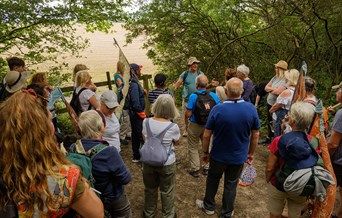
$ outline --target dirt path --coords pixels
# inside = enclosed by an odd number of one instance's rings
[[[200,178],[194,178],[185,171],[188,167],[187,154],[187,139],[184,137],[180,145],[176,147],[176,158],[182,161],[177,165],[176,178],[176,183],[175,204],[178,217],[187,218],[217,217],[220,211],[223,191],[223,180],[222,178],[216,198],[217,207],[215,216],[208,216],[200,210],[196,208],[195,201],[197,199],[203,199],[205,190],[206,176],[200,175]],[[269,216],[266,206],[267,197],[266,190],[266,184],[264,178],[264,170],[267,158],[267,149],[264,145],[259,145],[256,151],[254,164],[257,169],[257,178],[254,184],[249,187],[238,187],[237,196],[235,204],[235,213],[234,217],[239,218],[263,218]],[[130,184],[126,186],[126,191],[132,204],[133,214],[133,218],[142,217],[144,198],[144,187],[142,177],[142,173],[140,165],[131,162],[131,147],[129,145],[122,148],[121,154],[132,174],[132,180]],[[158,213],[157,217],[161,217],[161,209],[160,198],[159,196]],[[178,120],[177,121],[182,127],[182,122]]]

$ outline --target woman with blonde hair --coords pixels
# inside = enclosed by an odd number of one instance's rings
[[[75,82],[76,76],[76,74],[80,71],[85,70],[89,70],[87,66],[83,64],[76,64],[73,70],[72,81]]]
[[[273,120],[272,115],[269,111],[271,108],[276,102],[277,97],[286,89],[286,84],[284,76],[284,72],[288,69],[288,64],[285,60],[281,60],[274,64],[275,76],[271,77],[273,78],[266,84],[265,91],[269,93],[267,97],[267,118],[268,122],[267,123],[268,135],[265,141],[265,143],[269,143],[273,137],[274,135],[272,130],[274,125],[273,124]]]
[[[174,204],[175,182],[176,164],[175,163],[176,159],[174,149],[174,145],[179,144],[180,132],[178,125],[171,122],[171,120],[175,119],[179,114],[171,95],[167,94],[160,94],[152,107],[152,112],[154,117],[145,119],[143,122],[143,135],[147,141],[151,135],[155,136],[165,132],[164,136],[162,140],[162,144],[168,152],[168,156],[166,161],[163,166],[154,166],[144,163],[143,164],[143,180],[145,188],[144,191],[144,209],[143,213],[145,218],[152,218],[156,216],[158,193],[158,188],[160,189],[161,195],[163,217],[176,217],[176,214]]]
[[[96,98],[96,93],[88,87],[95,86],[93,82],[92,83],[92,78],[87,70],[82,70],[84,71],[79,71],[76,75],[76,87],[73,93],[73,95],[77,95],[81,105],[82,111],[74,111],[78,114],[82,113],[81,112],[93,109],[98,109],[100,106]]]
[[[271,108],[268,113],[275,113],[276,117],[276,121],[274,131],[274,136],[278,136],[281,135],[281,127],[282,121],[289,110],[292,102],[292,100],[299,76],[299,71],[295,69],[292,69],[285,72],[285,79],[287,87],[281,94],[277,97],[276,102]]]
[[[95,181],[94,185],[95,189],[102,193],[100,197],[104,205],[106,211],[110,213],[112,217],[121,217],[128,218],[132,217],[132,213],[130,203],[124,189],[124,185],[128,184],[131,180],[131,175],[117,150],[114,146],[109,146],[108,142],[102,139],[105,129],[104,122],[100,111],[91,110],[82,113],[79,118],[79,125],[82,137],[80,141],[85,152],[88,152],[92,149],[99,150],[96,154],[91,157],[92,167],[92,174]],[[78,142],[75,144],[71,145],[70,150],[75,151]]]
[[[0,136],[0,169],[2,182],[6,192],[0,192],[0,208],[4,208],[10,200],[14,201],[18,209],[19,217],[60,217],[67,213],[69,209],[73,209],[79,213],[82,217],[103,217],[104,213],[103,206],[100,200],[91,189],[86,181],[80,174],[80,170],[69,162],[54,141],[52,124],[49,121],[49,112],[43,103],[44,99],[32,90],[26,90],[21,92],[17,92],[6,101],[0,105],[0,128],[2,132]]]
[[[216,93],[222,103],[226,98],[227,100],[227,96],[225,88],[227,81],[232,78],[236,76],[236,70],[233,68],[227,68],[225,72],[224,83],[223,82],[222,86],[217,86],[216,89]]]

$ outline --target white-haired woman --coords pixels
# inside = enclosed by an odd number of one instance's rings
[[[275,112],[276,116],[276,121],[274,131],[274,136],[278,136],[281,135],[281,127],[282,121],[289,110],[292,102],[292,100],[299,76],[299,71],[295,69],[292,69],[285,72],[285,79],[287,86],[287,88],[277,97],[276,102],[271,108],[269,111],[271,113]]]
[[[123,217],[128,218],[132,216],[130,203],[124,191],[124,185],[128,184],[131,180],[131,175],[114,145],[110,147],[107,141],[102,140],[102,136],[105,131],[104,122],[104,118],[102,118],[99,111],[92,110],[81,113],[79,120],[79,125],[82,137],[81,143],[85,151],[85,153],[96,146],[104,147],[94,156],[92,158],[92,174],[95,180],[95,189],[102,193],[100,196],[106,210],[110,213],[112,217]],[[75,145],[72,145],[70,149],[75,151]]]
[[[299,196],[285,192],[281,184],[281,173],[275,173],[278,171],[286,164],[286,169],[295,170],[309,168],[318,164],[321,165],[322,161],[319,157],[314,147],[310,142],[314,139],[309,135],[307,135],[305,131],[312,121],[314,114],[314,112],[308,104],[300,101],[293,104],[288,115],[289,123],[292,129],[292,132],[287,133],[282,136],[275,137],[269,147],[270,152],[269,153],[268,160],[265,172],[266,174],[266,181],[268,184],[268,194],[269,198],[268,203],[268,209],[270,213],[270,218],[280,218],[284,208],[284,202],[287,201],[289,217],[293,218],[297,218],[301,217],[301,211],[305,204],[307,197],[305,196]]]
[[[144,191],[144,217],[151,218],[156,216],[158,193],[158,187],[161,193],[162,209],[163,217],[176,217],[174,203],[175,181],[176,163],[175,165],[176,158],[173,146],[179,142],[180,136],[180,131],[178,125],[176,124],[167,130],[162,141],[162,143],[166,148],[168,152],[168,158],[164,165],[165,166],[157,167],[143,163],[143,180],[145,188]],[[175,106],[173,98],[168,94],[160,94],[152,107],[152,112],[155,117],[145,119],[143,125],[143,135],[148,141],[147,127],[147,123],[152,134],[157,135],[164,131],[171,123],[171,120],[175,119],[179,114],[177,109]]]
[[[248,77],[250,72],[250,70],[246,65],[242,64],[237,67],[237,77],[243,81],[243,88],[244,90],[241,97],[246,101],[249,102],[251,102],[250,96],[254,88],[252,80]]]
[[[76,87],[73,95],[78,95],[78,98],[81,105],[82,111],[74,111],[79,114],[79,113],[89,110],[94,109],[98,109],[100,106],[96,98],[96,93],[88,87],[93,87],[95,86],[93,82],[92,83],[92,78],[89,73],[88,70],[83,70],[78,72],[77,72],[75,80],[76,80],[76,84],[75,82]]]

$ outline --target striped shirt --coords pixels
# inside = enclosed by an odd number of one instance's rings
[[[148,99],[151,105],[152,104],[153,104],[158,97],[159,95],[164,94],[168,94],[172,96],[172,97],[174,96],[172,92],[171,92],[167,89],[153,89],[155,90],[151,90],[148,95]]]

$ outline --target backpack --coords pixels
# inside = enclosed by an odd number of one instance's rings
[[[314,137],[319,137],[320,131],[321,133],[320,127],[321,129],[321,122],[322,122],[324,129],[324,133],[326,136],[329,130],[329,125],[328,120],[329,118],[327,109],[325,107],[324,108],[321,100],[317,100],[319,101],[317,103],[311,100],[305,99],[303,101],[311,104],[315,106],[315,115],[307,131],[308,134]]]
[[[73,152],[69,152],[67,155],[67,159],[69,160],[76,165],[79,166],[83,175],[89,182],[91,187],[95,188],[94,187],[95,180],[92,174],[92,161],[96,155],[108,147],[108,146],[109,145],[100,143],[101,144],[96,145],[91,149],[86,152],[85,151],[83,146],[81,142],[81,140],[77,140],[75,144],[75,147]]]
[[[288,176],[290,176],[295,170],[291,168],[285,163],[275,172],[276,178],[275,182],[276,188],[280,191],[281,191],[285,192],[284,187],[284,183]],[[315,178],[314,174],[312,174],[309,179],[303,190],[303,191],[300,196],[310,196],[314,193],[315,187]],[[317,138],[313,137],[312,138],[310,142],[311,147],[316,151],[317,151],[319,143]],[[316,166],[323,166],[323,162],[322,158],[318,153],[318,158]]]
[[[147,136],[146,141],[140,150],[141,160],[143,163],[148,165],[155,166],[159,167],[164,166],[171,152],[171,148],[172,146],[170,145],[168,152],[166,148],[162,143],[162,141],[167,131],[175,125],[174,123],[170,123],[162,132],[157,135],[154,135],[151,131],[149,123],[150,119],[151,118],[147,118],[146,121],[146,126]]]
[[[214,99],[210,94],[211,93],[204,91],[206,92],[201,93],[197,92],[193,93],[197,95],[197,98],[193,112],[196,123],[201,125],[205,125],[207,121],[209,114],[211,110],[216,104],[216,103]]]
[[[76,89],[74,89],[71,101],[70,100],[70,104],[73,109],[77,115],[78,117],[83,111],[79,98],[79,97],[82,92],[88,88],[83,87],[85,88],[81,88],[79,92],[77,93],[76,94]],[[89,104],[88,110],[90,110],[92,106],[93,105]]]

